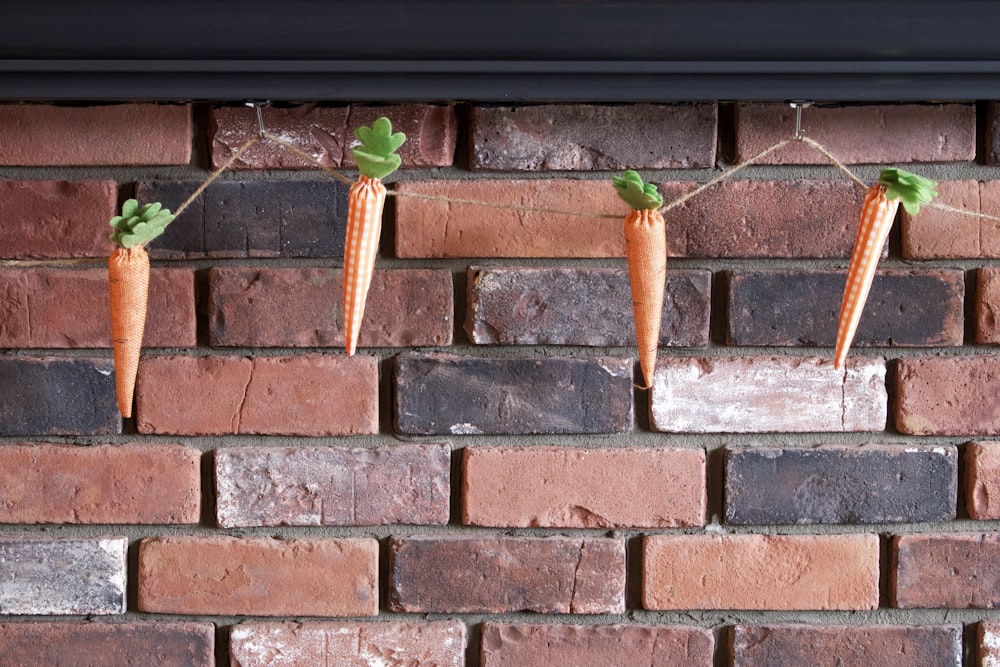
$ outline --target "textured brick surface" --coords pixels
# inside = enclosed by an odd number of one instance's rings
[[[464,450],[462,494],[463,503],[462,520],[465,524],[504,527],[603,528],[622,527],[661,528],[702,525],[705,519],[706,491],[704,450],[698,449],[640,448],[616,449],[591,449],[534,445],[529,447],[469,447]]]
[[[714,638],[710,630],[682,626],[626,625],[513,624],[487,623],[483,625],[480,667],[547,667],[560,664],[578,667],[706,667],[713,666]]]
[[[123,537],[50,539],[23,536],[0,536],[0,615],[120,614],[125,612],[126,558],[127,539]]]
[[[976,664],[985,667],[995,667],[996,664],[1000,664],[1000,622],[994,621],[984,621],[977,624],[976,631],[976,647],[975,645]]]
[[[625,269],[472,267],[468,270],[466,332],[475,344],[635,346],[635,336],[628,273]],[[660,336],[660,346],[704,346],[708,344],[711,285],[711,273],[703,270],[668,270]]]
[[[731,449],[726,452],[725,501],[727,522],[736,524],[850,523],[928,522],[952,520],[956,517],[958,452],[955,447],[905,447],[871,445],[858,447],[825,446],[810,448],[787,448],[759,447]]]
[[[987,104],[986,126],[986,161],[992,165],[1000,164],[1000,106],[996,101],[992,101]]]
[[[397,432],[408,434],[603,433],[626,431],[633,426],[632,363],[630,359],[549,357],[532,359],[486,359],[444,354],[403,353],[395,358],[394,414]]]
[[[138,583],[138,609],[145,612],[202,615],[321,616],[369,616],[378,613],[378,542],[373,539],[290,539],[176,536],[143,539],[139,546]]]
[[[108,238],[108,221],[116,214],[118,190],[116,182],[108,180],[42,181],[20,180],[0,180],[0,257],[9,259],[106,257],[114,247]]]
[[[101,435],[121,432],[121,421],[116,404],[112,359],[104,359],[0,356],[0,435]]]
[[[344,345],[342,302],[342,269],[217,267],[210,271],[209,332],[211,345],[219,346],[276,347],[319,347]],[[452,341],[454,301],[451,272],[440,269],[395,269],[374,271],[361,329],[359,345],[363,347],[394,347],[450,345]]]
[[[343,257],[348,186],[330,179],[325,181],[216,181],[167,227],[166,231],[151,244],[150,253],[153,258],[248,257]],[[141,201],[158,201],[173,211],[192,194],[202,182],[168,181],[142,181],[136,184],[136,197]]]
[[[964,486],[966,506],[970,518],[980,520],[1000,518],[1000,442],[973,442],[966,445],[964,455],[965,471]]]
[[[896,536],[893,540],[894,562],[895,569],[892,573],[893,593],[893,605],[902,608],[994,608],[1000,605],[1000,574],[995,565],[1000,555],[1000,536],[993,534],[953,534],[928,534]]]
[[[215,454],[216,503],[218,524],[225,527],[265,525],[308,525],[444,524],[448,522],[450,490],[450,445],[399,444],[371,449],[316,447],[277,448],[240,447],[220,449]]]
[[[326,622],[242,623],[232,628],[229,642],[232,667],[249,667],[265,664],[271,667],[297,667],[311,665],[333,665],[347,667],[364,667],[376,665],[418,667],[465,667],[466,626],[460,621],[446,621],[356,623]]]
[[[814,626],[790,625],[736,625],[731,629],[732,667],[797,667],[804,665],[819,667],[868,667],[875,664],[890,667],[909,667],[917,665],[927,665],[961,667],[963,654],[962,629],[961,625],[918,626],[876,625]]]
[[[4,140],[0,148],[0,164],[28,166],[141,165],[185,165],[190,162],[192,145],[192,118],[190,104],[150,104],[144,103],[83,106],[64,106],[41,104],[0,104],[0,127],[4,127]]]
[[[351,149],[356,141],[353,130],[363,125],[369,125],[382,115],[391,119],[394,132],[405,132],[407,140],[399,151],[403,167],[426,167],[447,166],[453,163],[458,126],[453,107],[424,104],[402,104],[389,106],[328,106],[305,105],[287,108],[262,107],[263,122],[267,131],[294,145],[327,167],[356,169]],[[244,143],[259,133],[256,112],[245,107],[214,107],[210,113],[211,156],[214,167],[219,167]],[[278,144],[265,140],[250,148],[234,165],[233,169],[299,169],[316,167]]]
[[[726,342],[733,345],[832,346],[836,343],[837,324],[845,280],[845,271],[766,270],[766,271],[727,271],[726,308]],[[942,269],[938,270],[885,270],[876,274],[853,342],[853,346],[917,346],[962,345],[964,332],[964,271]]]
[[[895,425],[901,432],[918,435],[1000,435],[1000,357],[990,356],[969,357],[915,357],[900,360],[896,367]]]
[[[923,206],[917,214],[912,216],[900,208],[901,250],[903,257],[913,259],[977,258],[982,256],[982,227],[986,221],[973,216],[961,215]],[[938,194],[934,199],[935,203],[976,212],[980,211],[980,183],[974,180],[954,180],[950,181],[939,181],[936,187]]]
[[[111,347],[107,269],[50,269],[44,268],[0,269],[0,347],[21,348],[78,348]],[[186,268],[154,268],[150,276],[147,322],[143,338],[143,347],[195,347],[196,341],[194,271]]]
[[[131,621],[120,623],[30,622],[0,624],[0,651],[4,664],[14,666],[49,665],[61,667],[107,667],[141,665],[156,665],[162,667],[215,667],[214,645],[216,628],[210,623],[157,621],[153,622]]]
[[[832,360],[807,357],[746,357],[696,358],[660,357],[652,389],[650,411],[653,428],[658,431],[707,433],[716,432],[769,432],[880,431],[885,428],[888,399],[885,384],[885,362],[880,359],[849,358],[845,372],[833,370]]]
[[[995,258],[1000,257],[1000,222],[988,219],[980,219],[980,249],[981,257],[988,258]],[[995,180],[980,181],[980,211],[995,216],[1000,207],[1000,181]]]
[[[872,163],[881,164],[916,162],[960,162],[976,159],[976,112],[973,104],[900,104],[896,105],[865,105],[832,107],[814,106],[803,109],[802,128],[806,135],[824,146],[844,164]],[[738,103],[736,107],[736,136],[737,162],[743,161],[794,133],[796,111],[786,103]],[[764,164],[829,164],[828,159],[806,144],[792,143],[761,160]]]
[[[321,436],[375,433],[378,429],[378,378],[377,359],[369,356],[327,356],[311,354],[293,357],[255,357],[220,356],[200,357],[176,356],[146,357],[141,361],[137,389],[137,425],[140,433],[201,435],[246,434],[283,434]]]
[[[474,106],[470,112],[470,165],[472,169],[528,171],[654,169],[714,167],[715,161],[717,107],[714,103],[676,105],[652,104],[612,105],[567,104],[522,106]]]
[[[646,535],[643,544],[643,607],[652,610],[694,609],[849,610],[875,609],[879,602],[879,540],[877,535],[746,535]]]
[[[200,465],[201,451],[170,444],[92,445],[21,444],[0,446],[0,523],[25,523],[148,524],[195,523],[199,521],[201,504]]]
[[[604,538],[463,537],[459,538],[412,537],[392,540],[389,547],[389,608],[393,611],[424,613],[499,613],[523,610],[545,613],[595,614],[624,612],[625,572],[625,544],[623,540]]]
[[[976,343],[981,344],[995,345],[1000,344],[1000,319],[998,315],[1000,311],[1000,269],[993,267],[987,267],[976,270],[976,281],[977,285],[974,306],[974,338]]]

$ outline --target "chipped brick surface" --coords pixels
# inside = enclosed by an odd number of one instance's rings
[[[894,568],[892,575],[892,605],[901,608],[983,608],[990,609],[1000,606],[1000,575],[995,566],[1000,554],[1000,536],[993,534],[948,533],[935,534],[900,535],[893,538]]]
[[[895,423],[900,432],[917,435],[1000,435],[1000,357],[982,355],[969,357],[913,357],[900,360],[896,366],[896,380]]]
[[[1000,442],[990,442],[971,442],[966,445],[964,457],[965,469],[964,490],[967,510],[970,518],[978,520],[996,519],[1000,518]]]
[[[338,539],[326,538],[290,539],[175,536],[144,539],[140,542],[138,572],[138,609],[143,612],[197,615],[322,616],[374,616],[378,609],[378,543],[375,539],[359,538]]]
[[[1000,270],[993,267],[987,267],[976,270],[976,292],[974,306],[974,324],[975,330],[974,337],[976,343],[987,345],[1000,345],[1000,319],[997,315],[1000,311]]]
[[[650,411],[653,428],[658,431],[704,433],[729,432],[759,433],[764,432],[879,431],[885,429],[888,398],[884,380],[886,369],[883,359],[849,358],[845,372],[834,370],[832,360],[809,357],[660,357],[653,384]]]
[[[502,527],[606,528],[625,527],[666,528],[704,524],[705,514],[705,455],[702,449],[639,448],[618,449],[585,449],[577,447],[531,446],[527,447],[468,447],[464,450],[462,486],[463,506],[462,520],[465,524]]]
[[[7,259],[32,259],[106,257],[114,248],[108,237],[108,222],[117,212],[118,186],[113,180],[51,180],[43,181],[21,180],[0,180],[0,257]]]
[[[393,539],[389,547],[389,608],[393,611],[423,613],[500,613],[524,610],[546,613],[581,614],[622,613],[625,608],[625,540],[607,538],[457,537],[418,537]]]
[[[450,445],[399,444],[371,449],[315,447],[278,448],[236,447],[220,449],[215,454],[216,506],[219,526],[294,525],[315,526],[330,525],[443,524],[448,521],[450,490]]]
[[[877,535],[657,535],[645,536],[643,544],[643,608],[651,610],[706,609],[783,610],[863,610],[876,608],[879,603],[879,540]]]
[[[984,621],[977,624],[976,629],[976,641],[975,652],[977,664],[983,667],[992,667],[996,664],[1000,663],[1000,622],[994,621]]]

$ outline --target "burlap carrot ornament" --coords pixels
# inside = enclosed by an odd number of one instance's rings
[[[632,209],[625,218],[624,229],[629,276],[640,365],[646,388],[651,386],[655,370],[665,287],[667,254],[664,218],[658,209],[663,205],[663,199],[653,184],[645,183],[637,172],[629,170],[621,177],[613,177],[613,184],[619,195]]]
[[[393,133],[390,120],[382,116],[369,127],[363,126],[355,129],[355,135],[361,143],[352,150],[360,172],[359,180],[351,186],[349,193],[344,263],[343,298],[345,349],[348,357],[355,352],[379,243],[382,214],[387,191],[381,180],[396,170],[401,165],[401,157],[394,152],[406,141],[403,133]]]
[[[109,236],[116,245],[108,263],[111,329],[116,378],[116,395],[120,414],[126,418],[131,417],[133,397],[147,310],[150,264],[145,245],[164,232],[164,227],[176,217],[158,203],[153,203],[142,206],[133,198],[123,204],[122,215],[111,218],[110,225],[115,231]]]

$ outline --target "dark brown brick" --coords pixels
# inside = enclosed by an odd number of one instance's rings
[[[900,360],[896,366],[895,425],[901,432],[916,435],[1000,435],[1000,357],[983,355],[963,357],[913,357]]]
[[[975,342],[979,344],[994,345],[1000,344],[1000,298],[1000,269],[993,267],[981,268],[976,271],[976,293],[974,307]]]
[[[215,454],[216,505],[218,523],[222,527],[292,525],[319,526],[323,525],[446,524],[449,516],[451,447],[445,444],[399,444],[371,449],[319,447],[275,448],[242,447],[219,449]]]
[[[628,273],[623,269],[471,267],[468,271],[468,307],[465,329],[471,340],[478,344],[635,346],[635,338]],[[711,272],[702,270],[668,270],[660,338],[661,346],[704,346],[708,344],[711,283]]]
[[[976,152],[976,112],[973,104],[896,104],[866,105],[814,106],[803,109],[802,126],[806,136],[820,143],[844,164],[879,164],[933,162],[957,162],[974,160]],[[741,162],[794,133],[796,111],[786,103],[738,103],[736,107],[737,161]],[[764,164],[829,164],[829,160],[808,144],[794,142],[759,161]]]
[[[987,106],[986,123],[986,163],[994,165],[1000,164],[1000,104],[996,101],[990,101]]]
[[[701,103],[697,104],[646,104],[612,105],[572,104],[517,106],[474,106],[470,112],[470,165],[472,169],[537,171],[580,170],[657,169],[711,167],[715,164],[717,109],[716,104]]]
[[[993,534],[926,534],[897,536],[893,539],[894,567],[892,574],[893,605],[900,608],[994,608],[1000,605],[1000,572],[996,567],[1000,554],[1000,536]]]
[[[507,624],[490,622],[483,625],[480,658],[480,667],[547,667],[558,664],[582,667],[708,667],[713,666],[714,638],[711,630],[673,625],[586,625],[554,624]]]
[[[382,115],[391,119],[394,131],[405,132],[407,140],[399,151],[403,167],[436,167],[452,165],[454,157],[458,125],[454,107],[428,104],[401,104],[388,106],[327,106],[307,105],[284,108],[265,106],[261,110],[266,131],[294,145],[327,167],[356,169],[351,149],[355,141],[354,130],[363,125],[369,125]],[[214,167],[219,167],[241,146],[259,133],[256,113],[245,107],[214,107],[210,113],[211,156]],[[234,165],[233,169],[311,169],[315,166],[274,142],[266,140],[251,147]]]
[[[111,359],[68,358],[45,357],[39,358],[9,356],[0,358],[0,435],[102,435],[120,432],[122,424],[115,396],[113,363]]]
[[[579,358],[557,357],[518,359],[486,359],[438,353],[433,354],[403,353],[395,358],[394,412],[396,429],[400,434],[423,434],[606,433],[628,431],[633,425],[632,359],[627,358]]]
[[[0,563],[2,567],[4,584],[0,589],[0,615],[122,614],[125,610],[126,560],[127,539],[123,537],[75,538],[55,539],[21,536],[0,536]]]
[[[727,314],[726,343],[734,345],[763,346],[832,346],[836,343],[837,323],[844,287],[845,271],[766,270],[766,271],[727,271]],[[883,270],[876,274],[853,344],[857,346],[957,346],[962,344],[964,332],[964,273],[960,270]]]
[[[150,253],[153,258],[251,257],[343,257],[348,185],[330,179],[321,181],[235,181],[215,182],[167,227],[167,231],[150,245]],[[141,202],[158,201],[173,211],[194,192],[201,182],[143,181],[136,184],[136,196]]]
[[[215,626],[210,623],[159,621],[134,621],[119,623],[93,622],[27,622],[0,624],[0,653],[3,657],[3,663],[12,667],[43,665],[63,667],[109,667],[133,665],[156,665],[162,667],[215,667],[214,647],[215,641]]]
[[[916,665],[961,667],[963,654],[962,627],[958,625],[922,626],[871,625],[817,626],[789,625],[735,625],[731,630],[732,667],[799,667],[806,664],[815,667],[869,667],[873,665],[888,667],[911,667]]]
[[[956,447],[905,447],[872,445],[857,447],[825,446],[810,448],[784,448],[762,447],[728,449],[726,453],[725,506],[726,522],[734,524],[878,523],[948,521],[956,517],[958,453]]]
[[[118,191],[117,184],[111,180],[41,181],[19,180],[0,180],[0,219],[4,220],[0,228],[0,257],[8,259],[32,259],[105,257],[114,249],[108,237],[108,222],[116,214]]]
[[[389,549],[389,606],[392,611],[423,613],[500,613],[524,610],[545,613],[595,614],[624,612],[625,572],[625,545],[623,540],[607,538],[460,537],[413,537],[392,540]]]
[[[209,340],[215,346],[262,347],[340,347],[344,346],[342,303],[342,268],[287,268],[215,267],[209,273]],[[441,269],[393,269],[374,271],[361,329],[359,347],[394,347],[450,345],[452,341],[454,302],[451,271]]]

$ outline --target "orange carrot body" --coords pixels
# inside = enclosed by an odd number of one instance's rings
[[[378,178],[361,175],[349,190],[344,266],[344,316],[345,348],[348,356],[353,355],[355,351],[365,307],[367,293],[371,282],[380,237],[382,213],[386,196],[386,188]]]
[[[665,222],[661,213],[655,209],[632,210],[626,217],[624,227],[626,243],[626,251],[633,304],[635,326],[641,371],[645,382],[644,389],[651,386],[655,369],[664,296],[667,258],[665,235]]]
[[[116,379],[116,395],[120,414],[126,418],[130,418],[147,311],[150,265],[147,251],[141,245],[126,249],[118,246],[111,254],[108,265],[111,329]]]
[[[840,311],[835,352],[835,368],[842,369],[854,337],[874,276],[877,265],[900,203],[898,199],[887,199],[885,185],[876,184],[868,188],[865,195],[857,235],[850,262]]]

